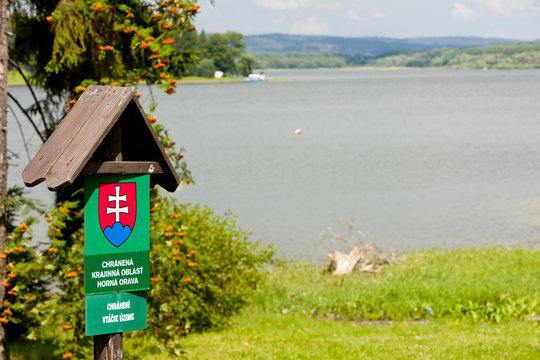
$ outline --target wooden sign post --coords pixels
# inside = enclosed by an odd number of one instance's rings
[[[109,86],[89,86],[75,105],[24,170],[23,179],[27,186],[33,186],[45,180],[50,190],[54,191],[71,186],[84,176],[85,203],[85,241],[84,262],[86,309],[86,336],[94,336],[94,359],[119,360],[123,358],[123,332],[146,328],[146,292],[150,286],[150,276],[149,189],[157,184],[169,191],[175,191],[179,184],[179,179],[135,95],[135,89]]]

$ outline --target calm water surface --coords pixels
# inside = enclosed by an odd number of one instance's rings
[[[351,219],[382,246],[400,249],[419,247],[533,243],[538,244],[540,218],[540,71],[453,71],[314,71],[268,72],[267,77],[288,80],[279,82],[181,85],[173,97],[154,90],[159,105],[155,114],[169,129],[171,137],[187,150],[186,159],[197,183],[174,194],[180,201],[207,205],[222,213],[230,209],[239,217],[239,224],[252,231],[254,239],[294,254],[317,251],[321,234],[329,225],[339,230],[341,221]],[[10,147],[22,152],[16,123],[10,118]],[[26,159],[22,155],[19,168],[11,168],[11,181],[19,178]],[[302,136],[293,134],[297,128],[302,129]],[[149,103],[148,96],[143,95],[142,102]],[[31,156],[38,149],[30,148]],[[46,190],[40,185],[38,193]]]

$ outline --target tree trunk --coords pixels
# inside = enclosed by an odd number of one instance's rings
[[[8,23],[8,17],[7,13],[8,5],[8,0],[0,0],[0,253],[4,253],[4,246],[7,235],[7,215],[5,207],[2,200],[7,197],[7,172],[8,168],[7,149],[7,83],[8,61],[8,43],[7,39]],[[9,359],[6,335],[4,324],[0,324],[0,360]],[[0,259],[0,280],[4,281],[6,273],[6,259]],[[2,310],[5,296],[5,287],[0,283],[0,310]]]

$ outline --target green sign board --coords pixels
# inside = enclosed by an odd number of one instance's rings
[[[85,177],[85,261],[86,327],[86,334],[90,336],[128,331],[146,328],[146,292],[149,288],[150,282],[149,272],[150,268],[149,259],[150,242],[149,229],[149,197],[150,175],[94,175]]]
[[[87,176],[85,180],[85,295],[110,293],[120,291],[136,291],[149,289],[149,252],[150,248],[149,233],[149,175],[99,175]]]
[[[149,264],[149,255],[148,251],[124,253],[120,256],[117,254],[95,255],[85,257],[85,294],[92,294],[109,293],[119,291],[130,291],[145,290],[149,289],[149,278],[148,274]]]
[[[146,329],[146,291],[132,292],[92,295],[86,296],[86,335],[89,336],[121,332],[142,329]]]

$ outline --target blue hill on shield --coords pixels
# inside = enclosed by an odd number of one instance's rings
[[[112,227],[108,226],[103,230],[105,237],[116,247],[118,247],[124,243],[131,233],[132,229],[127,225],[123,226],[120,222],[115,222]]]

